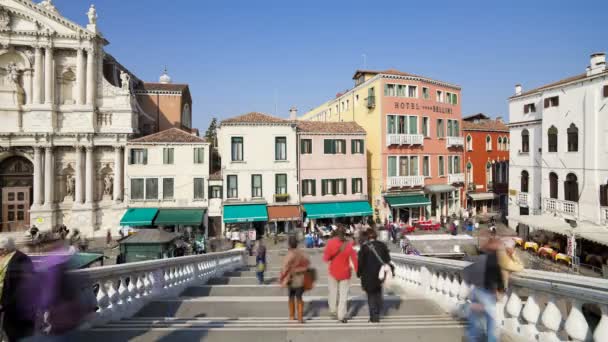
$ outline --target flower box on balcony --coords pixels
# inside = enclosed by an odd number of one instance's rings
[[[287,202],[289,199],[289,194],[275,194],[274,196],[275,202]]]

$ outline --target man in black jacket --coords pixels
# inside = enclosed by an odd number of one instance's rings
[[[383,242],[377,241],[377,235],[374,229],[369,228],[362,234],[361,241],[365,241],[358,252],[358,259],[359,267],[356,275],[361,279],[362,288],[367,293],[370,319],[371,323],[379,323],[381,310],[383,306],[382,293],[383,281],[379,277],[380,269],[387,264],[391,266],[391,272],[394,272],[393,267],[390,263],[390,254],[387,247]]]

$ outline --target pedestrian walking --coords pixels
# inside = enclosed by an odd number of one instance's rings
[[[267,265],[266,256],[266,248],[264,244],[262,239],[257,241],[256,256],[256,274],[258,281],[260,285],[264,284],[264,273],[266,269],[266,263]]]
[[[335,237],[328,241],[324,251],[323,260],[329,263],[329,274],[328,278],[329,294],[328,302],[330,313],[343,323],[347,323],[346,312],[347,314],[347,301],[351,275],[351,267],[357,272],[358,266],[357,255],[353,247],[353,242],[346,239],[345,234],[345,228],[341,226],[335,231]]]
[[[298,248],[298,243],[296,235],[290,235],[288,239],[288,252],[283,262],[280,278],[280,282],[281,286],[288,288],[288,292],[289,298],[288,302],[289,312],[289,320],[294,320],[296,307],[297,305],[297,318],[300,323],[304,323],[303,311],[304,313],[304,306],[303,299],[305,274],[310,265],[310,261],[307,255],[302,250]]]
[[[31,260],[27,255],[16,249],[13,237],[0,237],[0,316],[2,319],[0,326],[4,331],[9,341],[16,341],[32,335],[34,333],[35,317],[35,300],[32,298],[40,288],[35,288],[35,286],[41,286],[33,281],[34,273],[33,265]]]
[[[496,330],[496,307],[497,297],[501,295],[504,288],[502,273],[499,265],[497,252],[501,247],[501,242],[491,236],[482,250],[484,254],[480,256],[479,260],[467,267],[464,271],[465,282],[475,286],[470,295],[471,303],[468,310],[468,318],[469,324],[466,331],[468,341],[480,341],[485,329],[485,334],[488,342],[493,342],[497,341]]]
[[[358,260],[359,266],[357,271],[357,275],[361,280],[362,289],[366,292],[368,299],[368,305],[370,320],[373,323],[379,323],[381,314],[383,307],[382,293],[383,283],[387,276],[380,278],[381,271],[386,265],[390,265],[390,273],[394,275],[394,267],[391,263],[390,254],[388,248],[383,242],[377,241],[377,234],[374,229],[370,228],[363,233],[367,237],[367,241],[361,245],[358,255]]]

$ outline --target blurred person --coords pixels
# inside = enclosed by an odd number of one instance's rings
[[[304,281],[305,273],[308,269],[310,265],[310,261],[307,255],[302,250],[298,248],[298,243],[296,235],[290,235],[288,239],[288,252],[283,261],[280,276],[280,285],[288,288],[288,294],[289,298],[288,302],[289,314],[289,320],[294,320],[296,307],[297,305],[297,317],[299,322],[303,324],[304,320],[303,314],[304,312],[304,303],[302,298],[304,291]]]
[[[487,242],[482,248],[483,254],[480,259],[465,269],[465,278],[468,283],[475,286],[471,292],[470,296],[471,302],[468,312],[468,318],[469,324],[466,330],[467,341],[481,341],[484,329],[488,342],[493,342],[497,341],[496,330],[496,306],[497,298],[502,295],[502,292],[505,287],[503,281],[502,274],[498,260],[498,250],[502,247],[502,243],[493,236],[490,236]]]
[[[380,315],[383,309],[382,292],[383,283],[386,278],[380,279],[380,271],[386,265],[390,265],[390,273],[394,275],[394,267],[391,263],[390,254],[388,248],[383,242],[377,241],[377,234],[374,229],[370,228],[363,233],[367,238],[367,241],[362,244],[358,254],[358,261],[359,265],[357,271],[357,275],[361,280],[361,286],[366,293],[368,298],[368,306],[371,323],[380,323]]]
[[[3,236],[0,241],[0,316],[2,319],[1,325],[5,332],[9,342],[16,341],[31,335],[34,333],[35,321],[35,301],[30,300],[36,288],[32,279],[34,272],[32,261],[27,255],[16,249],[14,238]]]
[[[515,253],[515,242],[512,238],[508,238],[504,240],[504,248],[500,248],[498,251],[498,261],[501,269],[504,286],[504,291],[508,290],[510,274],[513,272],[521,272],[524,268],[523,264],[520,260]]]
[[[351,267],[357,272],[358,266],[357,255],[353,247],[353,242],[347,241],[345,234],[345,228],[341,225],[335,232],[335,237],[328,241],[324,251],[323,260],[329,264],[329,274],[328,278],[329,294],[328,303],[331,315],[335,316],[341,323],[347,323],[346,315],[347,311],[347,301],[351,275]]]
[[[262,239],[257,241],[256,256],[256,274],[258,281],[260,285],[264,284],[264,273],[266,269],[266,263],[267,265],[266,256],[266,248],[264,244]]]

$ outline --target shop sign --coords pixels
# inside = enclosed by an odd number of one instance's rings
[[[437,113],[452,114],[453,112],[452,108],[447,107],[443,107],[435,105],[424,105],[420,106],[419,104],[413,102],[395,101],[394,104],[394,109],[409,110],[418,110],[423,109],[421,110]]]

